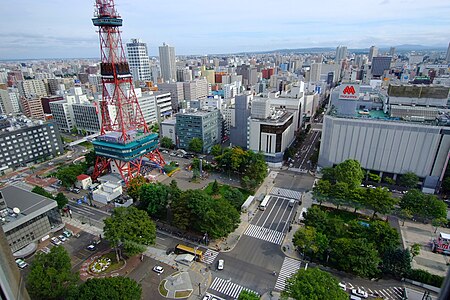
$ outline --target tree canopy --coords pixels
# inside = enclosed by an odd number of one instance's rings
[[[416,189],[413,189],[404,194],[399,204],[402,209],[408,209],[412,214],[428,220],[443,218],[446,218],[447,214],[447,205],[441,200],[440,200],[434,195],[425,194]]]
[[[48,192],[43,188],[39,186],[35,186],[32,190],[32,192],[48,198],[52,199],[56,201],[59,209],[61,209],[68,203],[68,199],[67,198],[63,193],[59,192],[55,197],[49,192]]]
[[[137,300],[141,299],[142,290],[141,285],[134,280],[127,277],[117,276],[119,277],[91,278],[81,284],[78,288],[68,299],[71,300],[81,299],[88,300]]]
[[[255,293],[250,291],[244,290],[242,290],[239,295],[238,298],[238,300],[258,300],[261,298]]]
[[[305,270],[302,268],[290,278],[287,280],[285,289],[282,293],[282,298],[286,299],[290,297],[297,300],[318,300],[327,299],[344,300],[348,299],[348,294],[339,288],[337,279],[328,273],[320,270],[319,268],[309,268]]]
[[[202,140],[199,138],[192,138],[189,143],[188,148],[191,151],[197,153],[202,153],[203,151],[203,140]]]
[[[124,207],[115,208],[111,217],[106,218],[104,221],[105,224],[104,229],[105,238],[111,243],[113,247],[117,248],[120,244],[124,244],[124,249],[129,255],[133,255],[145,251],[144,246],[154,244],[156,239],[156,227],[153,221],[148,217],[147,213],[132,206],[126,208]]]
[[[88,165],[87,165],[85,161],[81,163],[67,165],[57,170],[56,175],[56,177],[60,180],[61,180],[63,186],[67,187],[72,186],[74,185],[77,179],[75,178],[79,175],[86,173]]]
[[[50,253],[46,254],[39,252],[35,255],[30,267],[30,272],[27,279],[27,289],[32,299],[63,299],[70,291],[74,289],[79,278],[78,273],[71,273],[71,263],[70,258],[66,250],[61,246],[51,247]]]
[[[162,137],[160,140],[161,147],[166,148],[172,148],[174,145],[172,139],[171,139],[168,137]]]
[[[334,176],[337,182],[343,182],[347,184],[350,190],[360,186],[363,178],[364,178],[364,173],[359,162],[359,161],[353,159],[349,159],[339,164],[335,167]]]
[[[407,172],[407,173],[401,175],[399,180],[399,184],[402,186],[409,188],[414,188],[417,186],[419,179],[419,178],[415,173],[411,172]]]

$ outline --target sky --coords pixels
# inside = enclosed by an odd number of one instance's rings
[[[386,47],[407,44],[446,47],[450,41],[450,2],[441,0],[321,0],[317,1],[293,0],[229,0],[225,1],[185,0],[152,1],[148,0],[115,0],[117,10],[123,19],[122,40],[124,44],[132,38],[139,38],[147,44],[150,56],[158,56],[158,46],[164,42],[175,47],[176,55],[199,55],[319,47],[334,47],[344,44],[350,48],[368,48],[372,45]],[[94,12],[94,0],[16,0],[3,4],[0,22],[0,59],[67,58],[94,58],[100,56],[99,39],[91,20]]]

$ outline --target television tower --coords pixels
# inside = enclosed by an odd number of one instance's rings
[[[114,0],[95,0],[95,16],[92,20],[94,25],[98,27],[101,57],[102,97],[100,104],[102,123],[100,135],[93,142],[96,158],[94,173],[92,177],[95,179],[110,168],[111,172],[120,174],[126,184],[134,177],[142,173],[145,165],[162,167],[165,163],[163,158],[158,150],[158,135],[150,132],[142,114],[134,89],[129,66],[127,62],[123,47],[119,28],[122,24],[122,20],[116,10]]]

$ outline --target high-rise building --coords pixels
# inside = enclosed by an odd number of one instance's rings
[[[311,64],[310,75],[310,82],[316,82],[320,81],[321,69],[322,64],[320,63],[313,63]]]
[[[371,70],[372,76],[377,77],[379,77],[383,75],[384,71],[389,70],[392,58],[392,57],[383,56],[379,56],[377,57],[373,57],[372,61]]]
[[[169,81],[176,81],[176,65],[175,48],[163,43],[163,45],[159,47],[159,56],[161,71],[161,76],[164,82]]]
[[[41,101],[39,98],[35,98],[31,99],[21,97],[20,101],[24,115],[30,118],[35,119],[44,120],[45,118],[43,109]]]
[[[29,98],[45,96],[47,93],[43,80],[30,79],[28,80],[19,81],[18,86],[20,94],[22,97]]]
[[[136,81],[146,81],[151,80],[150,60],[148,54],[147,45],[139,39],[131,39],[131,42],[126,44],[127,52],[128,56],[128,60],[133,78]]]
[[[230,119],[234,119],[234,123],[234,124],[230,122],[230,140],[233,145],[239,146],[243,148],[247,148],[247,121],[251,114],[250,105],[253,99],[253,95],[238,95],[235,99],[235,103],[234,113],[234,118],[230,115]]]
[[[369,62],[371,62],[373,58],[374,57],[378,56],[378,49],[377,47],[373,45],[373,46],[370,47],[369,52]]]
[[[340,63],[339,62],[347,57],[347,47],[345,46],[338,46],[336,49],[336,55],[335,59],[336,63]]]
[[[14,112],[13,106],[12,104],[8,90],[6,90],[0,89],[0,113],[5,114],[10,114]]]
[[[396,50],[396,48],[394,47],[390,47],[389,54],[389,56],[394,57]]]
[[[193,79],[192,76],[192,70],[186,67],[187,68],[177,69],[176,73],[177,75],[177,82],[185,82],[190,81]]]
[[[197,79],[189,82],[185,82],[183,83],[185,100],[190,100],[205,99],[208,95],[208,86],[209,86],[207,81],[206,78],[200,78],[202,79]]]
[[[18,117],[14,118],[4,118],[0,120],[6,126],[0,130],[0,145],[2,149],[0,153],[0,170],[17,167],[31,162],[35,162],[44,158],[57,156],[64,152],[62,143],[60,137],[59,132],[54,124],[50,123],[44,123],[41,121],[33,121],[23,117]]]
[[[446,59],[447,62],[450,62],[450,42],[447,50]]]

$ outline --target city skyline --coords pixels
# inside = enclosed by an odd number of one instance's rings
[[[217,9],[203,0],[176,3],[157,2],[150,5],[146,2],[124,0],[116,2],[116,7],[124,22],[122,38],[125,44],[132,38],[139,38],[147,44],[150,56],[158,56],[158,46],[165,42],[175,47],[178,55],[192,55],[217,54],[317,47],[334,47],[345,44],[349,48],[369,48],[372,44],[381,47],[395,46],[403,44],[416,44],[446,48],[450,34],[450,21],[446,16],[450,11],[450,7],[437,0],[432,0],[425,3],[416,3],[410,0],[397,1],[381,0],[375,3],[348,0],[337,3],[330,0],[325,0],[316,8],[289,0],[277,3],[276,7],[271,3],[252,0],[243,2],[233,1]],[[99,57],[98,38],[91,20],[93,16],[93,1],[67,2],[48,1],[37,3],[27,0],[20,0],[4,8],[0,37],[0,59],[41,58]],[[23,16],[18,23],[17,13],[20,11]]]

